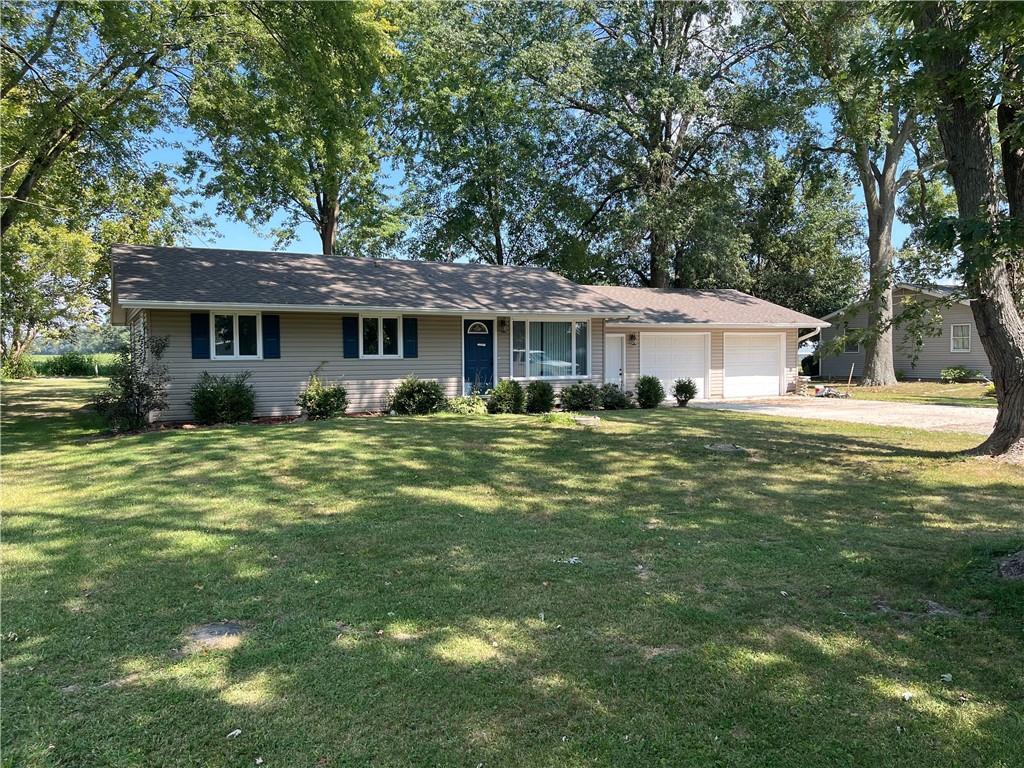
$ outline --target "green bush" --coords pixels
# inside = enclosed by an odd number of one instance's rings
[[[994,383],[989,383],[985,388],[982,393],[982,397],[989,397],[996,398],[996,388]]]
[[[572,415],[567,412],[550,412],[539,415],[539,420],[541,423],[565,427],[575,427],[576,423]]]
[[[22,354],[18,358],[5,360],[0,368],[0,376],[4,379],[23,379],[32,378],[37,375],[37,371],[32,361],[28,355]]]
[[[487,401],[479,395],[470,395],[468,396],[457,396],[448,400],[446,406],[446,410],[452,413],[463,415],[479,415],[488,413]]]
[[[296,403],[310,420],[320,420],[344,415],[348,404],[347,391],[343,385],[330,383],[326,384],[322,382],[314,371]]]
[[[447,398],[441,384],[435,380],[420,379],[415,376],[409,376],[398,385],[389,397],[388,410],[400,415],[424,415],[431,414],[444,409],[446,404]]]
[[[553,387],[550,383],[543,381],[531,381],[526,389],[525,396],[525,408],[527,412],[533,414],[549,412],[553,410],[555,402],[555,396]]]
[[[561,404],[564,411],[589,411],[599,409],[602,403],[601,390],[592,383],[576,383],[562,389],[561,394]]]
[[[695,382],[689,378],[681,378],[674,381],[673,394],[679,406],[683,407],[687,406],[688,402],[697,396],[697,388]]]
[[[959,383],[969,381],[977,378],[982,375],[979,371],[958,366],[941,369],[940,378],[943,383]]]
[[[488,401],[488,411],[495,414],[500,413],[523,413],[525,409],[525,394],[519,382],[507,378],[498,382],[490,394]]]
[[[208,424],[235,423],[252,420],[255,412],[255,390],[248,382],[252,372],[247,371],[231,376],[216,376],[204,371],[192,388],[191,407],[194,417],[199,423]]]
[[[65,352],[42,361],[37,367],[40,375],[52,377],[73,377],[92,376],[96,374],[96,362],[91,356],[75,352]]]
[[[607,410],[620,410],[632,408],[633,404],[631,397],[617,386],[613,384],[604,384],[600,390],[600,396],[602,407]]]
[[[648,375],[644,375],[637,378],[636,391],[636,395],[638,403],[641,408],[650,409],[656,408],[665,400],[665,393],[664,388],[660,380],[656,377]]]
[[[132,355],[129,347],[125,345],[119,353],[111,374],[107,389],[94,398],[93,404],[112,430],[119,432],[140,430],[148,425],[151,414],[166,408],[166,392],[169,379],[166,368],[160,361],[168,345],[168,337],[149,337],[145,343],[145,357],[140,359]]]

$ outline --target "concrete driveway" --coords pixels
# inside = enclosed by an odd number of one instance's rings
[[[939,431],[958,432],[985,435],[990,434],[995,421],[996,409],[939,405],[926,405],[885,401],[848,400],[824,398],[793,397],[739,401],[704,401],[691,403],[691,407],[736,411],[786,417],[849,422]]]

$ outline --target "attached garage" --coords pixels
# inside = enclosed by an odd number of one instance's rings
[[[708,386],[710,347],[710,333],[640,333],[639,338],[639,372],[643,375],[653,375],[660,379],[665,390],[667,398],[671,399],[675,380],[681,378],[691,378],[697,386],[697,399],[707,398]]]
[[[785,344],[785,334],[765,333],[724,333],[723,394],[725,398],[738,398],[783,395],[786,391],[784,376]]]

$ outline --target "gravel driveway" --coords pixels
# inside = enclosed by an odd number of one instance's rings
[[[691,407],[747,412],[767,415],[860,423],[921,429],[935,431],[959,432],[986,435],[990,433],[995,421],[996,409],[939,405],[926,405],[896,402],[794,397],[777,399],[738,401],[707,401],[691,403]]]

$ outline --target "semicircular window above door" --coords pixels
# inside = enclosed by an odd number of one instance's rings
[[[467,327],[466,332],[468,334],[488,334],[489,330],[486,324],[478,321],[472,323]]]

